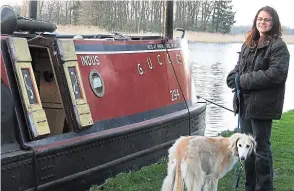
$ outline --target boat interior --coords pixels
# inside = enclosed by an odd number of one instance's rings
[[[32,66],[35,77],[36,82],[40,96],[41,103],[46,115],[48,123],[50,130],[49,136],[52,136],[72,131],[70,127],[67,122],[64,106],[61,95],[59,85],[58,85],[52,60],[51,55],[47,47],[37,47],[29,45],[29,49],[31,54],[32,60]]]

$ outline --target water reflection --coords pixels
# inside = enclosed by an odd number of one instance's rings
[[[241,45],[240,43],[228,44],[200,43],[195,44],[189,44],[190,56],[190,63],[192,66],[192,75],[196,89],[196,94],[204,98],[212,101],[227,108],[232,109],[232,100],[233,94],[226,84],[226,76],[232,69],[237,62],[238,55],[237,52],[240,51]],[[232,130],[237,127],[237,117],[231,112],[212,104],[208,104],[206,114],[206,130],[205,134],[209,136],[215,136],[220,132],[227,129]],[[294,102],[289,100],[294,97],[294,91],[289,88],[289,83],[294,83],[293,58],[290,61],[290,66],[286,88],[284,111],[291,109],[294,109]],[[294,52],[294,45],[287,45],[290,53]]]

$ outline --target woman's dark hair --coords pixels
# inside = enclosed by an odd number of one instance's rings
[[[281,37],[282,35],[281,29],[281,25],[278,14],[277,14],[276,10],[269,6],[265,6],[258,10],[258,11],[255,16],[252,27],[248,33],[246,34],[246,38],[245,42],[248,47],[254,47],[255,45],[255,41],[257,41],[260,37],[259,31],[257,29],[256,25],[256,21],[258,16],[261,11],[264,11],[271,15],[272,19],[272,28],[267,34],[270,38],[274,38]]]

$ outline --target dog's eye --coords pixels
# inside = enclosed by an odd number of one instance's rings
[[[237,146],[242,147],[242,145],[240,144]]]
[[[249,148],[250,146],[251,145],[246,145],[246,148]]]

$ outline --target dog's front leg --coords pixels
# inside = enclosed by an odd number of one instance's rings
[[[219,180],[214,177],[210,176],[206,176],[205,182],[203,187],[202,191],[217,191],[218,181]]]

